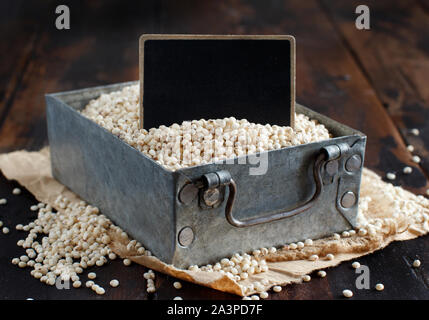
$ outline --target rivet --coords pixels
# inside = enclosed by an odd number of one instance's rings
[[[210,207],[214,206],[215,205],[219,202],[221,196],[220,192],[218,188],[212,188],[204,191],[203,195],[203,199],[206,205]]]
[[[352,191],[348,191],[342,196],[341,201],[341,205],[345,208],[349,208],[353,206],[356,202],[356,196]]]
[[[194,233],[191,227],[187,226],[186,226],[179,231],[178,237],[178,241],[180,245],[184,247],[188,247],[193,242],[194,238]]]
[[[352,172],[354,172],[360,169],[362,163],[362,159],[359,155],[355,154],[356,155],[351,156],[346,162],[345,166],[347,171]]]
[[[198,189],[194,184],[190,183],[188,183],[180,190],[179,195],[179,201],[187,205],[191,203],[196,197],[198,194]]]

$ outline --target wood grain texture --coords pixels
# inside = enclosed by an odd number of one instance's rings
[[[414,154],[418,154],[423,160],[419,165],[429,177],[429,88],[427,84],[427,76],[429,72],[429,12],[416,1],[370,1],[366,2],[371,11],[371,31],[361,31],[356,29],[353,23],[355,16],[350,14],[360,1],[324,1],[322,1],[337,28],[359,65],[361,65],[368,80],[374,88],[378,97],[400,131],[405,142],[414,146],[415,150]],[[410,132],[412,128],[417,128],[421,131],[419,136],[415,136]],[[397,171],[402,168],[398,168],[391,171]],[[413,155],[409,154],[408,159]]]
[[[125,2],[95,0],[90,2],[74,1],[69,4],[72,16],[71,30],[59,31],[54,28],[55,1],[33,2],[16,1],[2,2],[0,14],[5,19],[0,34],[10,40],[11,57],[0,63],[0,82],[8,84],[0,97],[0,115],[5,115],[0,130],[0,153],[23,148],[36,149],[47,143],[43,97],[45,93],[138,79],[138,37],[144,33],[255,34],[293,34],[297,40],[297,101],[367,134],[368,144],[365,165],[382,174],[388,171],[395,171],[410,163],[410,156],[398,127],[400,123],[391,111],[383,107],[384,101],[379,93],[383,86],[371,78],[353,48],[355,40],[345,36],[344,28],[349,28],[345,19],[342,26],[329,5],[316,0],[300,1],[246,1],[242,0],[214,1],[154,1]],[[33,214],[28,208],[36,201],[28,192],[13,197],[11,193],[15,183],[0,176],[0,197],[8,197],[8,205],[1,208],[0,219],[12,229],[9,235],[0,234],[0,299],[23,299],[30,297],[37,299],[171,299],[179,294],[185,299],[239,299],[233,296],[188,283],[179,291],[172,287],[173,278],[157,273],[156,285],[158,289],[154,296],[145,293],[144,267],[135,265],[127,268],[118,261],[109,262],[106,267],[88,269],[83,276],[85,280],[87,272],[96,271],[102,284],[108,289],[105,296],[97,296],[89,289],[61,290],[43,285],[29,275],[29,270],[21,270],[9,263],[11,259],[24,253],[15,244],[23,235],[14,229],[15,224],[29,221]],[[356,291],[353,299],[428,299],[428,270],[424,266],[429,261],[428,236],[414,240],[393,244],[381,251],[358,260],[371,268],[371,287],[378,282],[384,283],[386,288],[382,293],[372,289]],[[341,293],[344,288],[354,288],[356,275],[348,262],[327,271],[329,276],[321,280],[314,273],[312,282],[287,287],[279,294],[270,293],[270,299],[342,299]],[[398,175],[396,183],[416,192],[423,192],[427,186],[427,179],[418,166],[414,165],[414,174],[409,176]],[[373,26],[371,33],[390,24],[410,34],[407,26],[414,23],[406,20],[404,28],[401,10],[397,10],[384,22]],[[399,73],[387,71],[392,79],[397,90],[408,92],[409,88]],[[423,260],[423,268],[416,270],[410,268],[410,262],[417,257]],[[338,6],[349,19],[354,18],[354,8],[349,12],[339,1]],[[120,287],[110,290],[107,284],[113,278],[120,279]],[[6,28],[14,24],[19,31],[13,38]],[[414,47],[426,43],[423,39],[407,44]],[[428,80],[422,79],[418,87],[421,92]],[[397,55],[412,49],[397,47]],[[40,25],[38,29],[26,28],[33,23]],[[418,62],[425,65],[419,49]],[[388,6],[391,1],[376,1]],[[374,51],[359,54],[375,55]],[[413,66],[413,60],[409,59],[407,64]],[[360,51],[369,50],[361,46]]]

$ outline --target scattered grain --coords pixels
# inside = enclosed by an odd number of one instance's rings
[[[309,275],[305,275],[302,277],[303,281],[308,282],[311,280],[311,276]]]
[[[390,172],[386,174],[386,178],[390,180],[394,180],[396,179],[396,175],[394,173]]]
[[[116,287],[120,286],[119,285],[119,281],[115,279],[114,279],[110,281],[110,286],[115,288]]]
[[[405,168],[404,166],[403,173],[406,174],[411,174],[412,172],[412,168],[408,166],[406,166]]]
[[[380,283],[378,283],[377,285],[376,283],[375,289],[378,291],[383,291],[384,289],[384,285]]]
[[[421,261],[417,259],[415,261],[414,259],[412,266],[415,268],[417,268],[421,266]]]
[[[343,293],[342,291],[344,297],[349,298],[351,298],[353,296],[353,292],[351,290],[345,289],[344,291],[343,289]]]
[[[273,291],[277,293],[282,291],[282,287],[280,286],[274,286],[273,289]]]
[[[321,270],[319,271],[317,272],[319,273],[317,273],[319,277],[323,278],[326,277],[327,273],[325,271]]]

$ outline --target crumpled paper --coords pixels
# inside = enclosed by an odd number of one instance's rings
[[[247,279],[238,282],[218,272],[195,271],[183,270],[167,264],[152,256],[142,256],[133,251],[127,250],[127,240],[120,238],[113,231],[110,235],[113,240],[110,245],[113,251],[123,258],[128,258],[136,263],[183,280],[206,286],[218,290],[243,296],[253,294],[255,290],[245,290],[249,284],[259,280],[266,290],[277,284],[282,286],[292,283],[301,283],[303,276],[317,270],[335,266],[344,261],[351,260],[383,248],[393,241],[402,241],[412,239],[425,234],[429,232],[428,218],[429,212],[429,200],[421,196],[417,196],[399,187],[395,187],[382,181],[378,175],[367,169],[363,169],[360,199],[366,200],[361,205],[359,220],[363,223],[372,219],[378,219],[378,227],[364,236],[355,235],[337,240],[333,237],[324,238],[314,241],[313,245],[307,246],[300,250],[290,250],[286,247],[264,257],[269,268],[267,272],[252,275]],[[30,191],[40,201],[49,204],[59,211],[63,209],[55,207],[55,199],[62,194],[72,201],[80,201],[79,197],[53,178],[51,172],[49,149],[45,148],[38,152],[18,151],[0,155],[0,169],[7,178],[16,180]],[[307,258],[315,253],[321,258],[316,261],[311,261]],[[334,260],[329,260],[325,258],[328,253],[334,254]],[[418,218],[410,214],[406,214],[407,210],[417,214]]]

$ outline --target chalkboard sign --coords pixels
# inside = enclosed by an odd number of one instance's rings
[[[291,36],[241,36],[181,35],[143,35],[140,39],[140,94],[143,98],[140,103],[141,126],[147,129],[195,119],[214,119],[234,116],[238,119],[243,119],[262,124],[293,125],[295,96],[295,39]]]

